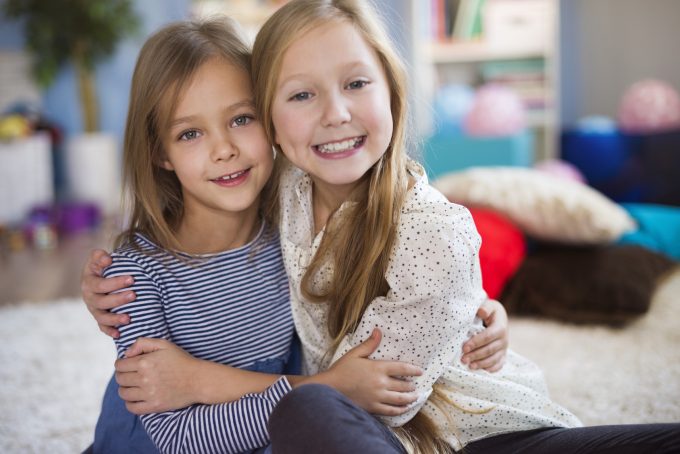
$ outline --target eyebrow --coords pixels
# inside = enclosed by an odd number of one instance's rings
[[[362,61],[354,61],[344,64],[340,69],[345,71],[352,70],[356,68],[364,68],[369,69],[370,65]],[[299,78],[303,78],[308,75],[304,73],[295,73],[285,78],[279,85],[281,87],[287,83],[291,80]]]
[[[247,99],[235,103],[229,106],[224,110],[228,111],[232,111],[237,110],[241,108],[246,107],[254,108],[255,106],[253,99]],[[185,123],[190,123],[196,120],[198,116],[196,115],[191,115],[173,119],[170,123],[170,129],[180,124]]]

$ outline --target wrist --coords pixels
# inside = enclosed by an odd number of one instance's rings
[[[321,384],[329,386],[333,388],[337,389],[333,380],[332,374],[328,371],[324,371],[310,376],[293,376],[291,381],[291,377],[287,377],[292,387],[295,388],[307,384]]]
[[[193,404],[207,404],[205,405],[219,403],[219,399],[215,399],[214,382],[211,378],[212,376],[210,370],[213,364],[209,361],[198,359],[196,359],[196,362],[192,368],[193,379],[188,382],[188,396]]]

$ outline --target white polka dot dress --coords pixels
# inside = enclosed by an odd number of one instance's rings
[[[426,373],[414,379],[419,395],[418,401],[402,416],[381,418],[388,426],[401,426],[421,409],[439,425],[452,447],[459,449],[469,442],[496,434],[551,426],[568,427],[581,425],[577,418],[549,399],[542,373],[533,363],[510,351],[502,370],[494,374],[469,368],[460,362],[463,342],[472,334],[482,329],[481,321],[474,315],[487,296],[482,288],[478,254],[481,241],[468,210],[462,206],[450,203],[421,176],[409,191],[402,212],[396,240],[385,277],[390,287],[388,294],[371,302],[354,333],[345,337],[335,353],[326,353],[332,343],[326,325],[328,304],[307,303],[300,292],[301,279],[320,243],[324,232],[313,236],[312,183],[310,176],[290,165],[283,173],[281,183],[281,239],[284,261],[291,283],[291,303],[296,328],[302,342],[305,373],[312,374],[325,369],[344,354],[367,338],[376,326],[382,331],[383,340],[372,358],[405,361],[420,366]],[[454,404],[445,406],[447,417],[428,401],[435,383]],[[314,284],[323,286],[333,271],[328,263],[317,275]],[[347,208],[346,204],[339,209],[339,215]]]

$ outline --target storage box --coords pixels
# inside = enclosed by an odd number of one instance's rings
[[[52,204],[54,200],[53,165],[52,161],[51,142],[48,134],[39,134],[28,138],[0,144],[0,224],[9,224],[22,222],[33,206]]]
[[[431,182],[447,173],[477,166],[511,166],[528,167],[533,164],[534,156],[534,142],[532,133],[526,130],[512,136],[491,138],[478,138],[455,132],[440,132],[427,139],[424,144],[423,157],[423,164]]]
[[[485,5],[483,20],[483,28],[484,38],[490,47],[501,48],[512,48],[516,49],[529,48],[546,49],[553,40],[555,17],[555,6],[553,0],[488,0]]]
[[[649,203],[680,206],[680,130],[647,134],[625,134],[615,130],[608,133],[595,133],[584,131],[572,130],[563,132],[561,139],[561,153],[564,160],[576,166],[583,174],[589,184],[615,201],[620,202]]]

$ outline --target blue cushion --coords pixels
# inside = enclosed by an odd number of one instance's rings
[[[659,253],[664,254],[675,260],[680,260],[680,207],[650,204],[627,203],[622,205],[636,221],[639,227],[636,231],[626,234],[618,240],[618,244],[632,244],[642,246]]]

